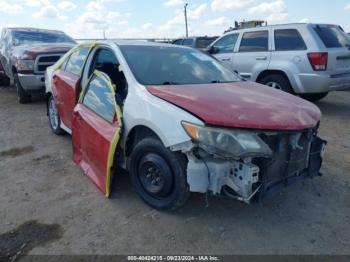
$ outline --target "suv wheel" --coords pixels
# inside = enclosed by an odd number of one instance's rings
[[[294,92],[291,86],[289,81],[285,76],[278,74],[271,74],[261,79],[260,83],[271,87],[277,89],[278,89],[291,94],[294,94]]]
[[[147,138],[140,141],[135,147],[131,155],[130,166],[130,173],[133,185],[138,195],[149,205],[157,209],[176,209],[185,204],[189,196],[189,189],[186,176],[186,163],[182,157],[164,147],[164,146],[158,139],[152,138]]]
[[[17,95],[18,101],[20,104],[25,104],[30,102],[31,101],[31,97],[23,88],[19,80],[17,73],[15,73],[14,76],[14,83],[17,91]]]
[[[312,102],[316,102],[324,98],[330,93],[326,92],[323,92],[325,93],[321,93],[307,94],[301,94],[300,96],[303,98]]]
[[[48,102],[48,114],[50,126],[54,134],[58,135],[62,135],[64,132],[61,128],[61,122],[59,114],[57,108],[56,103],[53,96],[51,95]]]

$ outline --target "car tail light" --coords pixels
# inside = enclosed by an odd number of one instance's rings
[[[308,56],[310,63],[313,68],[314,71],[325,71],[327,70],[328,58],[328,53],[309,53]]]

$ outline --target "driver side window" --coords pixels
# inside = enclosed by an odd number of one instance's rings
[[[114,117],[116,113],[116,107],[114,95],[107,81],[103,75],[98,74],[94,73],[90,80],[82,103],[91,110],[104,119],[110,123],[113,123]]]
[[[112,83],[116,88],[116,93],[118,100],[118,104],[122,104],[122,101],[126,98],[127,94],[127,82],[124,73],[116,56],[112,50],[106,48],[102,48],[96,51],[93,63],[89,70],[90,75],[96,70],[104,73],[110,78]]]
[[[239,34],[231,34],[226,36],[225,36],[214,44],[213,47],[215,50],[215,54],[232,53],[234,50],[235,45],[237,41]]]

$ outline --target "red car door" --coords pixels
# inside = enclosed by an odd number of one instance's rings
[[[63,70],[59,70],[54,73],[53,78],[53,84],[56,88],[54,94],[55,100],[57,104],[59,114],[62,122],[70,129],[72,128],[72,113],[75,106],[76,106],[78,97],[81,90],[80,85],[80,77],[64,71]]]
[[[74,162],[78,164],[86,175],[91,179],[104,194],[108,197],[110,193],[111,173],[111,169],[113,165],[116,148],[118,143],[121,130],[121,112],[115,101],[115,92],[110,80],[105,74],[95,71],[87,85],[85,93],[79,101],[78,105],[74,108],[72,127],[73,151],[73,156]]]
[[[59,69],[54,72],[53,77],[53,93],[55,100],[57,104],[59,114],[62,122],[70,129],[72,129],[72,120],[73,110],[76,105],[78,101],[81,90],[81,86],[80,82],[83,69],[87,58],[92,46],[81,46],[76,48],[69,57],[67,61],[63,63]]]

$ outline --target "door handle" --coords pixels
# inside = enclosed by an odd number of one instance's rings
[[[256,60],[260,61],[267,60],[267,56],[260,56],[255,58],[257,59]]]
[[[226,58],[221,60],[224,62],[232,61],[231,60],[231,58]]]

